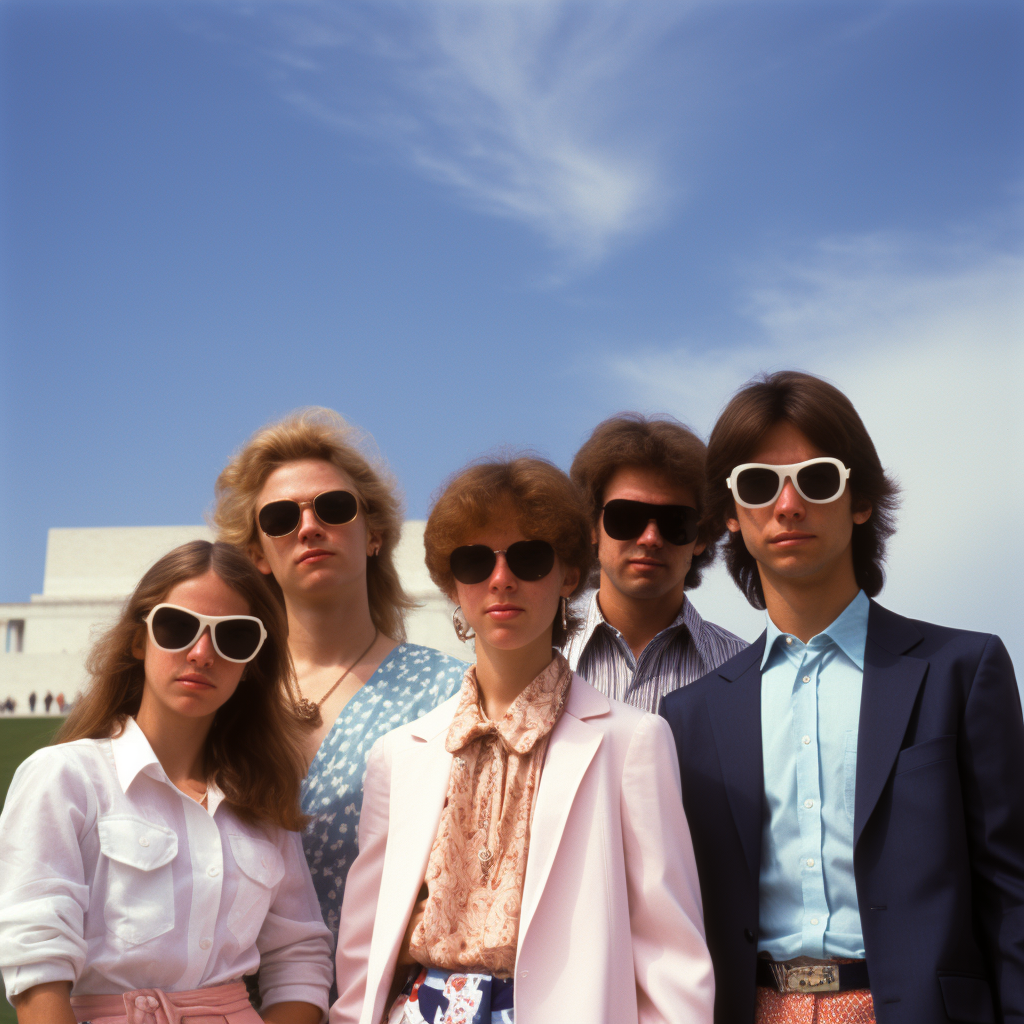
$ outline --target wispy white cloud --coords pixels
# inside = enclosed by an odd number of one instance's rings
[[[665,210],[676,190],[659,147],[665,127],[645,124],[642,92],[634,84],[668,28],[700,3],[693,0],[637,4],[628,0],[323,0],[317,3],[298,1],[246,8],[273,26],[267,48],[282,83],[282,94],[309,113],[337,127],[366,133],[393,145],[422,173],[455,189],[471,206],[527,224],[569,258],[586,263],[601,258],[613,243],[637,235]]]
[[[674,350],[647,350],[606,360],[608,379],[628,389],[620,405],[669,411],[707,433],[728,396],[758,371],[800,368],[831,379],[851,397],[872,435],[884,463],[904,488],[899,531],[890,545],[888,581],[883,600],[907,615],[1003,634],[1020,665],[1024,664],[1024,600],[1021,595],[1024,555],[1015,535],[1016,512],[1024,506],[1024,423],[1024,257],[968,240],[949,245],[878,236],[831,241],[785,266],[766,271],[745,293],[747,342],[735,338],[691,339]],[[697,596],[702,609],[749,636],[760,630],[760,618],[747,609],[720,569]]]

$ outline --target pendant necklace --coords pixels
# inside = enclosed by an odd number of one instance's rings
[[[347,677],[355,666],[363,659],[373,646],[379,635],[379,630],[375,628],[374,635],[370,643],[366,648],[352,663],[316,704],[302,696],[296,703],[296,709],[300,717],[312,728],[319,728],[323,722],[320,708]]]

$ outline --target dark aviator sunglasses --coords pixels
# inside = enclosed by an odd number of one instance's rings
[[[259,510],[257,520],[260,528],[265,535],[274,538],[284,537],[296,530],[300,522],[302,508],[311,506],[317,519],[325,525],[343,525],[353,521],[358,513],[358,502],[354,494],[345,490],[333,490],[318,494],[313,499],[301,502],[285,499],[268,503]]]
[[[498,554],[504,554],[509,569],[520,581],[533,582],[543,578],[554,568],[555,552],[551,544],[542,540],[516,541],[503,551],[496,551],[483,544],[463,545],[453,550],[450,555],[450,569],[455,579],[464,584],[476,584],[487,580],[495,569]]]

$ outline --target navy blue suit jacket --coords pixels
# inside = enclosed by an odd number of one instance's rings
[[[901,617],[872,602],[869,616],[859,724],[854,826],[854,872],[872,992],[878,1024],[940,1024],[947,1021],[1024,1023],[1024,722],[1011,660],[998,637],[937,626]],[[702,679],[667,695],[660,706],[676,737],[684,800],[699,870],[707,938],[717,977],[715,1024],[751,1024],[754,1019],[762,822],[765,807],[760,702],[762,638]]]

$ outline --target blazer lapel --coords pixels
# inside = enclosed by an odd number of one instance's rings
[[[574,676],[569,703],[551,734],[536,797],[530,829],[529,851],[524,885],[519,935],[520,948],[541,896],[552,866],[576,792],[602,740],[601,732],[586,724],[583,718],[609,712],[608,701],[579,677]]]
[[[410,914],[424,880],[427,864],[447,794],[452,758],[445,748],[447,722],[440,731],[425,741],[420,740],[396,757],[392,767],[388,841],[381,881],[381,890],[371,956],[381,972],[403,938]]]
[[[923,638],[911,621],[895,614],[872,601],[869,616],[858,734],[854,827],[854,846],[858,841],[865,825],[871,815],[886,784],[902,744],[921,684],[928,668],[927,661],[905,655]]]
[[[717,686],[708,688],[705,696],[715,744],[731,811],[751,875],[755,880],[759,878],[764,784],[761,721],[761,659],[764,649],[765,633],[760,638],[719,670],[719,675],[724,682]]]

